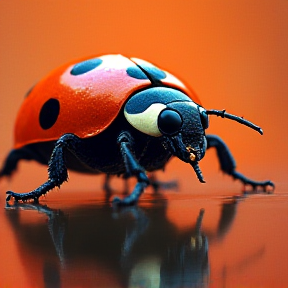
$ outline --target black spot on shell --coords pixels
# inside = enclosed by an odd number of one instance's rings
[[[60,104],[58,100],[53,98],[50,98],[49,100],[45,102],[41,109],[39,116],[39,122],[42,129],[46,130],[50,128],[56,123],[60,110]]]
[[[131,66],[126,69],[127,74],[131,77],[138,79],[148,79],[147,75],[138,67],[136,66]]]
[[[94,58],[92,59],[86,60],[82,62],[75,64],[71,71],[70,70],[70,74],[75,76],[83,74],[88,72],[94,69],[100,65],[100,64],[104,61],[98,58]]]

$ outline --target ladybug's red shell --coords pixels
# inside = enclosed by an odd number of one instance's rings
[[[20,109],[16,120],[15,129],[15,144],[14,148],[19,148],[28,144],[56,140],[66,133],[72,133],[81,138],[85,138],[97,135],[109,126],[111,122],[115,119],[124,103],[132,93],[142,88],[152,85],[149,79],[139,79],[129,76],[126,69],[140,69],[137,65],[141,66],[141,63],[151,64],[145,61],[134,58],[130,59],[120,55],[106,55],[91,59],[97,59],[97,67],[85,72],[78,70],[73,75],[74,68],[78,65],[75,62],[67,64],[55,70],[35,86],[25,99]],[[172,75],[165,71],[166,77],[161,82],[166,85],[177,88],[183,91],[195,102],[200,104],[197,96],[186,87],[182,82]],[[84,63],[83,60],[79,63]]]

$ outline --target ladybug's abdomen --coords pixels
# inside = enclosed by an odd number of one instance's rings
[[[131,77],[127,74],[127,68],[139,69],[132,61],[127,58],[120,55],[107,55],[86,61],[88,64],[92,62],[92,71],[89,65],[85,69],[85,62],[80,62],[80,64],[69,64],[61,67],[53,72],[47,77],[36,85],[29,94],[23,103],[18,114],[15,126],[15,144],[14,148],[19,148],[28,144],[56,140],[66,133],[72,133],[81,138],[85,138],[95,136],[108,127],[111,122],[115,119],[125,101],[134,91],[150,85],[152,83],[147,79],[139,79]],[[93,66],[97,65],[94,69]]]

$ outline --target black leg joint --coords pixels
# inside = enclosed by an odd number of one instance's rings
[[[231,176],[235,179],[239,180],[245,185],[251,185],[254,191],[255,191],[258,186],[263,188],[264,191],[266,191],[268,186],[270,186],[274,191],[275,185],[270,181],[255,181],[251,179],[248,178],[242,174],[236,171],[236,163],[229,149],[226,144],[225,144],[221,138],[215,135],[208,135],[206,136],[207,142],[207,149],[211,148],[215,148],[217,152],[217,154],[220,164],[221,170],[225,173]]]
[[[132,193],[128,196],[123,199],[115,198],[112,202],[118,206],[124,206],[133,205],[137,203],[139,198],[144,191],[144,190],[149,184],[149,180],[145,172],[145,170],[138,162],[135,158],[133,153],[134,141],[132,137],[129,132],[125,131],[119,135],[117,142],[120,146],[120,151],[125,165],[126,171],[127,176],[136,176],[138,181]]]
[[[76,154],[77,147],[77,143],[80,141],[78,137],[72,134],[65,134],[57,141],[53,150],[50,160],[48,164],[48,172],[49,176],[48,181],[43,184],[34,190],[30,192],[26,193],[21,193],[21,194],[10,191],[7,192],[7,196],[6,201],[8,201],[13,197],[17,201],[21,201],[25,202],[29,200],[33,200],[37,204],[40,196],[45,194],[49,191],[55,187],[60,187],[61,184],[68,179],[68,175],[65,158],[65,154],[66,150],[70,150],[72,153]]]

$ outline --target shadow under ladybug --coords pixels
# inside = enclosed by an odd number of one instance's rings
[[[242,118],[217,110],[205,110],[195,93],[169,72],[161,70],[150,63],[136,58],[130,59],[120,55],[105,55],[103,56],[65,65],[57,69],[33,87],[25,99],[19,111],[15,126],[15,145],[7,157],[0,173],[0,177],[9,176],[16,170],[19,159],[35,160],[42,164],[48,164],[49,180],[31,192],[23,193],[7,192],[7,202],[13,197],[17,201],[38,200],[41,195],[58,186],[68,179],[67,169],[85,173],[131,176],[137,177],[137,183],[131,194],[122,199],[114,198],[113,202],[119,205],[132,205],[136,203],[146,187],[151,183],[145,173],[163,168],[171,157],[175,156],[192,166],[200,182],[205,182],[198,164],[204,156],[207,149],[212,148],[216,149],[222,171],[245,184],[251,185],[254,190],[258,185],[265,190],[269,185],[274,190],[274,184],[270,181],[256,181],[249,179],[235,170],[236,164],[227,146],[218,136],[204,134],[209,125],[208,116],[214,115],[233,120],[245,125],[263,134],[261,128]]]

